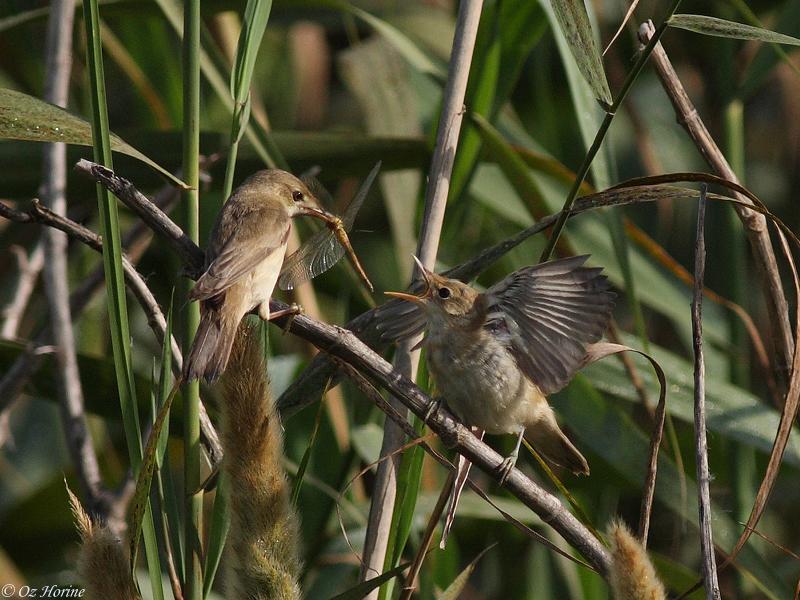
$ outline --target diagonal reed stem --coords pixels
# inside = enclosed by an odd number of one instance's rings
[[[626,98],[629,92],[661,37],[668,27],[667,21],[676,11],[682,0],[673,0],[672,4],[659,27],[654,31],[651,39],[641,51],[636,62],[624,81],[620,90],[612,105],[607,109],[604,119],[599,128],[594,140],[577,172],[572,186],[569,191],[561,212],[554,226],[550,237],[540,257],[540,263],[549,260],[569,216],[571,208],[595,158],[615,117],[618,110]]]

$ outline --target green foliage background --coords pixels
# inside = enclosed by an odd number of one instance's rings
[[[337,207],[345,205],[376,160],[383,160],[382,179],[362,210],[351,238],[377,290],[373,297],[361,293],[350,270],[341,264],[312,284],[322,319],[339,324],[382,301],[381,291],[403,289],[408,279],[454,25],[452,2],[368,0],[351,5],[331,0],[275,1],[253,71],[252,120],[270,127],[272,139],[296,174],[316,166]],[[499,143],[484,143],[487,129],[465,119],[439,253],[439,268],[455,265],[560,208],[571,182],[553,175],[555,166],[576,171],[602,117],[565,48],[557,43],[546,8],[531,0],[486,1],[465,104],[500,133]],[[669,385],[668,410],[674,420],[683,467],[677,466],[668,442],[663,450],[649,546],[670,589],[680,592],[694,581],[700,565],[692,439],[691,290],[633,239],[622,244],[632,270],[627,278],[612,240],[625,218],[639,226],[682,266],[692,269],[696,205],[689,200],[585,214],[568,223],[564,236],[571,249],[592,254],[592,264],[604,266],[620,294],[615,316],[627,344],[649,347],[665,369]],[[800,83],[797,54],[781,57],[771,45],[710,37],[670,29],[662,40],[700,114],[743,182],[796,232],[800,215],[794,206],[800,187]],[[309,598],[329,597],[356,584],[360,552],[373,480],[371,472],[349,486],[350,478],[378,456],[383,415],[346,383],[338,398],[325,401],[316,437],[317,403],[285,422],[287,465],[291,474],[314,440],[298,503],[305,543],[304,588]],[[58,417],[53,362],[47,359],[0,426],[0,582],[23,580],[39,585],[72,582],[76,540],[61,477],[72,472]],[[737,317],[707,299],[705,307],[709,437],[716,542],[729,550],[746,520],[771,447],[779,416]],[[111,129],[146,156],[174,173],[181,166],[181,44],[165,13],[172,1],[117,0],[101,3],[107,98]],[[589,478],[564,480],[598,530],[615,514],[636,523],[651,423],[621,363],[611,359],[587,369],[552,402],[593,470]],[[447,550],[431,552],[420,575],[421,598],[447,587],[480,551],[497,541],[471,575],[464,598],[606,598],[608,591],[601,578],[561,558],[520,533],[478,497],[467,492]],[[646,66],[617,117],[589,178],[599,188],[639,175],[709,170],[679,124],[654,72]],[[725,598],[790,598],[800,574],[800,562],[782,548],[798,548],[800,440],[795,431],[760,531],[775,543],[753,536],[737,567],[720,575]],[[124,479],[130,466],[118,406],[105,300],[98,296],[76,322],[82,378],[93,436],[108,485]],[[210,0],[203,2],[201,106],[201,154],[226,152],[231,124],[230,102],[206,77],[215,70],[227,83],[245,2]],[[764,301],[740,225],[729,207],[711,203],[708,214],[708,287],[743,306],[753,317],[772,352]],[[0,86],[42,97],[46,3],[0,2]],[[800,36],[800,11],[793,1],[685,1],[680,10],[750,23],[754,17],[780,33]],[[39,186],[41,146],[32,142],[0,141],[0,198],[23,207]],[[161,350],[138,306],[129,298],[132,356],[143,421],[150,420],[151,372]],[[312,351],[303,342],[269,328],[269,366],[274,393],[280,394],[308,361]],[[179,280],[180,261],[156,238],[137,266],[164,308]],[[11,299],[18,271],[10,248],[34,246],[40,231],[3,222],[0,226],[0,305]],[[426,457],[405,557],[412,556],[446,474]],[[71,112],[90,120],[90,93],[82,22],[76,18]],[[539,258],[545,238],[538,235],[507,255],[477,280],[486,286]],[[214,163],[199,196],[202,241],[223,199],[225,158]],[[93,185],[70,175],[67,193],[71,217],[99,229]],[[637,49],[627,28],[607,53],[604,64],[612,92],[619,89]],[[134,158],[117,154],[114,169],[149,194],[166,184],[156,172]],[[596,31],[604,47],[622,20],[627,3],[605,0],[591,4]],[[480,475],[475,476],[506,510],[560,544],[549,527]],[[24,343],[47,318],[44,292],[37,287],[18,337]],[[70,248],[71,282],[77,285],[101,260],[91,251],[74,243]],[[175,407],[166,465],[178,487],[181,481],[180,405]],[[242,138],[235,183],[265,164],[250,135]],[[0,374],[4,374],[22,348],[16,341],[1,341]],[[662,15],[667,2],[641,1],[636,20]],[[521,181],[508,178],[510,154],[529,159]],[[652,401],[658,388],[644,361],[635,363]],[[69,164],[92,154],[88,147],[70,146]],[[123,231],[137,221],[126,209],[119,210]],[[646,341],[637,326],[635,305],[640,302]],[[489,442],[508,451],[512,440],[495,438]],[[213,417],[215,391],[203,390]],[[523,468],[545,479],[531,460]],[[186,306],[175,305],[176,329]]]

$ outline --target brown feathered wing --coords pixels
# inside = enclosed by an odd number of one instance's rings
[[[601,274],[602,269],[583,267],[589,256],[579,256],[543,263],[518,270],[485,292],[487,315],[485,325],[508,343],[508,347],[521,370],[547,395],[563,388],[583,364],[587,345],[598,341],[606,329],[613,309],[615,296],[606,277]]]

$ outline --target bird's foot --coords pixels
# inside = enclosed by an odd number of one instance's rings
[[[504,460],[498,468],[500,475],[500,480],[499,482],[501,486],[505,484],[506,479],[514,468],[518,458],[521,445],[524,437],[525,429],[521,428],[518,434],[515,446],[510,455],[506,458]]]
[[[506,480],[515,466],[518,458],[518,452],[515,451],[503,460],[498,469],[500,476],[499,483],[501,486],[505,484]]]
[[[423,418],[424,423],[429,425],[430,419],[438,412],[441,407],[442,403],[442,398],[433,398]]]
[[[269,314],[269,320],[273,320],[277,318],[288,316],[287,322],[283,328],[284,333],[288,332],[295,316],[305,313],[302,306],[296,303],[292,303],[288,308],[279,310]],[[258,314],[261,314],[260,309]]]

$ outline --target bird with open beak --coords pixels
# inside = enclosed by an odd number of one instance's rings
[[[421,344],[425,350],[429,369],[447,406],[466,425],[480,428],[491,434],[513,433],[518,435],[515,449],[501,466],[502,482],[515,466],[523,436],[548,461],[578,474],[589,474],[588,462],[560,429],[546,396],[563,388],[584,364],[587,345],[598,341],[605,331],[613,309],[614,295],[601,269],[582,266],[589,257],[581,256],[543,263],[520,269],[481,294],[465,283],[441,276],[426,269],[417,261],[425,288],[420,295],[387,291],[390,296],[411,302],[421,310],[404,314],[405,323],[384,323],[380,325],[391,339],[410,337],[424,327],[426,335]]]
[[[282,268],[293,217],[307,215],[323,220],[330,227],[341,226],[341,221],[319,207],[317,200],[301,180],[284,170],[270,169],[256,172],[234,191],[220,212],[212,229],[206,252],[205,270],[190,293],[189,300],[200,300],[201,320],[182,373],[186,381],[202,376],[210,384],[225,370],[239,323],[245,314],[256,308],[261,319],[267,320],[283,315],[285,311],[270,314],[269,302]]]

